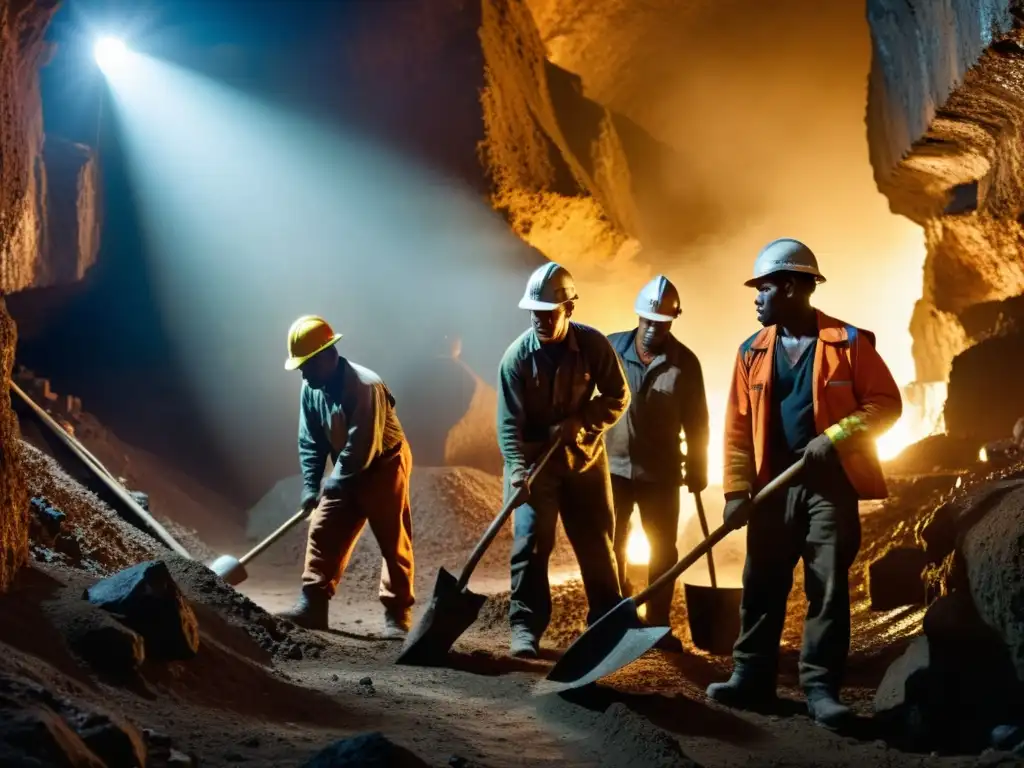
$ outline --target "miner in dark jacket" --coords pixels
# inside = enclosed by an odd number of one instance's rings
[[[409,482],[413,458],[396,413],[394,398],[378,374],[339,355],[335,347],[340,338],[321,317],[310,315],[298,318],[289,331],[286,370],[300,369],[303,377],[298,424],[298,449],[304,485],[301,507],[311,513],[301,595],[295,607],[279,615],[310,629],[328,629],[328,606],[364,526],[368,522],[383,555],[379,596],[385,610],[385,637],[403,638],[410,627],[414,572]],[[333,461],[333,470],[320,489],[328,457]]]
[[[514,539],[511,556],[511,651],[514,656],[535,657],[552,612],[547,569],[559,514],[578,561],[589,607],[588,621],[594,621],[617,604],[620,595],[612,542],[614,521],[608,464],[603,433],[621,417],[629,403],[629,391],[617,357],[605,336],[594,328],[570,321],[577,295],[572,277],[561,265],[550,263],[533,272],[519,306],[532,312],[532,326],[508,347],[500,364],[498,388],[498,440],[505,463],[505,498],[518,493],[527,500],[514,512]],[[530,487],[525,484],[528,470],[552,439],[564,443]]]
[[[642,288],[634,306],[639,319],[638,328],[608,336],[622,363],[632,398],[626,415],[610,429],[606,438],[616,515],[614,545],[623,593],[632,592],[626,577],[626,549],[630,517],[636,505],[652,552],[647,575],[649,584],[676,563],[678,556],[676,545],[680,510],[680,487],[685,484],[690,493],[702,492],[707,486],[708,411],[701,367],[696,355],[671,334],[672,322],[681,314],[679,292],[666,277],[659,275]],[[673,590],[666,589],[648,601],[646,619],[651,625],[668,626]],[[681,650],[681,642],[671,633],[659,645],[666,650]],[[687,454],[682,456],[680,435],[685,435]]]

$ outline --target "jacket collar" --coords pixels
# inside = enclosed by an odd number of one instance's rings
[[[526,344],[528,353],[536,353],[543,347],[532,327],[528,332]],[[574,328],[574,324],[570,321],[565,340],[567,344],[567,349],[572,352],[578,352],[579,348]]]
[[[821,342],[833,344],[845,343],[848,339],[848,332],[845,324],[819,310],[816,310],[819,331],[818,338]],[[763,328],[755,337],[751,345],[751,349],[761,351],[768,350],[774,345],[777,335],[777,327],[773,325]]]
[[[673,364],[678,365],[679,351],[681,344],[670,332],[667,338],[663,351],[653,359],[651,365],[660,360],[664,359]],[[636,337],[639,331],[638,327],[626,333],[626,339],[628,343],[622,351],[623,358],[637,363],[641,365],[645,365],[636,351]]]

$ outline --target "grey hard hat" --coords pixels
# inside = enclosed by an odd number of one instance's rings
[[[790,238],[779,238],[766,245],[760,252],[755,260],[752,278],[746,281],[745,285],[753,287],[760,280],[769,275],[780,272],[793,272],[813,275],[818,283],[822,283],[826,280],[819,270],[817,260],[810,248],[800,241]]]
[[[658,275],[650,281],[640,290],[635,303],[635,311],[637,315],[649,320],[662,322],[675,320],[681,313],[681,304],[679,294],[672,282],[662,275]]]
[[[572,276],[567,269],[556,263],[552,262],[536,269],[530,276],[523,296],[518,305],[521,309],[545,311],[555,309],[561,305],[578,298]]]

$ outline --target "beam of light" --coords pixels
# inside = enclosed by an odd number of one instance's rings
[[[93,50],[94,58],[101,71],[108,75],[125,66],[131,59],[128,49],[124,41],[115,37],[105,36],[98,39],[94,45]]]
[[[529,322],[516,305],[534,256],[479,196],[431,173],[368,139],[305,119],[189,71],[132,51],[129,62],[108,75],[118,125],[148,246],[149,270],[169,335],[176,341],[179,362],[236,468],[263,488],[296,469],[294,430],[299,377],[283,372],[286,330],[295,317],[309,313],[323,314],[344,336],[342,353],[380,373],[392,388],[415,375],[415,362],[442,328],[460,330],[469,363],[474,350],[493,354],[494,367],[506,346]],[[493,382],[491,363],[480,374]],[[511,316],[515,332],[503,325]]]

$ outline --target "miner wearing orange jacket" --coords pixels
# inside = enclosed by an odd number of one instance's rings
[[[726,525],[737,529],[749,523],[740,615],[742,627],[734,648],[734,671],[729,681],[708,686],[707,696],[730,706],[757,709],[770,708],[775,702],[779,647],[795,565],[803,559],[808,606],[799,669],[810,717],[825,727],[839,727],[850,713],[838,698],[850,641],[850,619],[848,573],[861,543],[857,500],[885,498],[887,491],[873,442],[899,418],[902,409],[899,389],[875,348],[873,335],[817,311],[810,303],[816,284],[824,281],[812,251],[801,242],[786,238],[769,243],[756,258],[753,278],[745,283],[757,289],[755,304],[763,329],[742,343],[736,360],[726,416],[724,485]],[[794,480],[753,508],[751,496],[804,455],[807,464]]]

